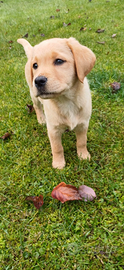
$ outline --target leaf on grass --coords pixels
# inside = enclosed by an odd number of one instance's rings
[[[54,188],[51,194],[51,196],[55,199],[59,200],[63,203],[70,200],[81,200],[81,198],[76,187],[71,185],[67,185],[63,182],[62,182]]]
[[[121,84],[117,82],[113,82],[112,84],[111,82],[111,86],[113,90],[112,93],[116,93],[121,87]]]
[[[25,37],[28,38],[28,33],[27,33],[22,37],[25,38]]]
[[[104,29],[99,29],[95,32],[98,33],[102,33],[106,30]]]
[[[62,202],[63,203],[67,201],[74,200],[80,200],[84,199],[84,201],[92,201],[95,197],[96,199],[96,195],[93,189],[87,186],[83,185],[79,187],[79,189],[78,190],[75,186],[69,185],[67,185],[63,182],[62,182],[54,188],[51,194],[51,195],[53,198],[58,200]]]
[[[11,40],[7,42],[10,44],[12,44],[14,42]]]
[[[67,24],[63,22],[63,26],[66,27],[67,27]]]
[[[4,140],[8,139],[11,135],[12,134],[8,132],[6,133],[1,137],[0,138]]]
[[[115,38],[116,36],[116,34],[114,34],[113,33],[112,38]]]
[[[32,201],[34,205],[37,209],[41,209],[40,208],[43,204],[43,196],[41,195],[37,196],[27,196],[25,199],[28,201]]]
[[[35,110],[34,109],[33,105],[31,105],[27,104],[27,106],[29,113],[31,113]]]
[[[64,12],[67,13],[69,12],[69,8],[67,11]]]
[[[56,9],[56,12],[59,12],[60,10],[61,9]]]
[[[87,200],[92,201],[95,197],[96,199],[96,195],[93,189],[85,185],[81,185],[78,190],[79,194],[81,197],[82,198],[84,198],[84,201],[89,201]]]
[[[88,27],[83,27],[79,30],[82,31],[83,30],[84,32],[87,28]]]
[[[103,41],[99,42],[99,41],[96,42],[99,44],[105,45],[104,44],[106,43]]]
[[[67,24],[63,22],[63,26],[66,27],[70,25],[72,24],[70,23]]]

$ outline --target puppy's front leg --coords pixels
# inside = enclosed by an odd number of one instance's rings
[[[34,96],[31,90],[30,89],[30,94],[33,102],[33,106],[37,116],[38,123],[41,124],[45,123],[45,116],[43,112],[43,106],[40,100]]]
[[[38,106],[34,103],[33,102],[33,106],[35,110],[37,117],[38,123],[40,124],[44,124],[45,122],[45,117],[43,111],[43,107],[42,109],[43,105],[39,102]]]
[[[60,169],[64,168],[65,164],[64,154],[63,147],[61,142],[61,138],[63,131],[54,129],[49,129],[48,127],[48,134],[50,141],[52,151],[53,159],[52,164],[53,168],[57,168]]]
[[[90,161],[90,155],[87,149],[87,132],[88,126],[87,128],[85,127],[83,126],[85,125],[80,125],[76,127],[75,130],[77,141],[77,153],[79,158],[82,159],[89,159]]]

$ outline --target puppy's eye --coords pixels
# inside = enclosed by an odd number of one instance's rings
[[[33,66],[34,69],[37,69],[38,68],[38,64],[36,63],[34,63]]]
[[[61,65],[65,62],[67,61],[60,59],[56,59],[54,62],[55,65]]]

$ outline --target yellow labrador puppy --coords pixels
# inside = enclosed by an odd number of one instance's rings
[[[54,168],[62,169],[65,165],[64,153],[61,141],[62,134],[67,127],[71,130],[75,130],[77,141],[77,153],[80,159],[90,159],[90,155],[87,149],[87,132],[92,108],[90,91],[86,76],[94,66],[96,58],[93,52],[88,48],[82,45],[72,37],[68,39],[55,38],[44,41],[37,45],[32,47],[26,39],[18,39],[18,42],[23,46],[28,59],[28,61],[25,67],[25,71],[26,79],[30,89],[30,94],[32,99],[38,122],[42,125],[46,120],[47,128],[52,150],[53,160],[52,164]],[[45,112],[43,114],[42,104]]]

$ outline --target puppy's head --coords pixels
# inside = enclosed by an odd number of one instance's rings
[[[46,40],[35,46],[33,48],[26,39],[18,39],[18,43],[22,44],[26,53],[28,60],[25,69],[25,73],[28,84],[31,89],[36,97],[40,96],[42,98],[53,98],[59,95],[64,93],[73,87],[77,80],[83,82],[85,76],[90,72],[94,65],[96,60],[95,56],[91,50],[84,46],[83,46],[77,41],[74,38],[64,39],[55,38],[53,39]]]

